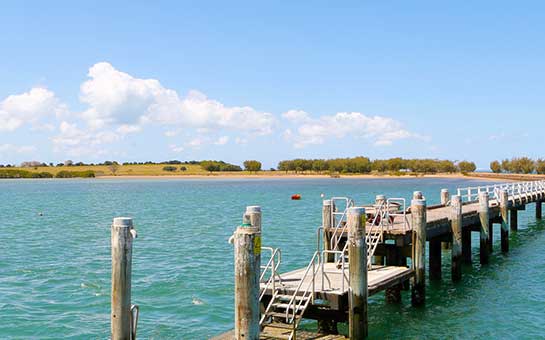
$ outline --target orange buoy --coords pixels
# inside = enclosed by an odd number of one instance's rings
[[[301,195],[299,194],[295,194],[291,196],[291,199],[294,200],[299,200],[301,199]]]

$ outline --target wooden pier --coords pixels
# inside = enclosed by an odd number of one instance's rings
[[[260,224],[245,223],[259,241],[259,251],[255,242],[245,246],[251,255],[234,259],[238,266],[250,266],[243,261],[253,261],[261,268],[258,285],[259,294],[236,294],[237,314],[260,309],[259,317],[246,315],[245,320],[235,320],[235,331],[223,334],[215,339],[345,339],[337,334],[337,322],[349,322],[350,340],[366,337],[368,312],[367,297],[385,291],[387,304],[401,301],[401,290],[411,287],[413,306],[425,304],[425,279],[427,271],[431,280],[441,280],[441,243],[451,243],[453,281],[461,280],[461,264],[471,264],[471,232],[479,232],[480,262],[486,264],[491,251],[494,223],[501,228],[501,251],[507,253],[509,249],[509,232],[517,231],[517,213],[531,203],[536,203],[536,218],[541,219],[541,205],[545,198],[545,180],[464,188],[459,188],[452,197],[445,188],[440,192],[441,204],[427,207],[425,194],[415,190],[410,206],[406,206],[405,200],[378,195],[374,203],[357,207],[351,198],[335,197],[323,202],[322,225],[318,230],[317,249],[306,267],[283,273],[280,272],[281,253],[279,249],[261,247],[261,215],[259,210],[259,216],[252,218]],[[297,330],[302,318],[317,320],[319,332],[311,334]],[[235,234],[249,232],[241,225]],[[427,245],[429,250],[428,263],[424,263]],[[251,221],[246,214],[245,221]]]

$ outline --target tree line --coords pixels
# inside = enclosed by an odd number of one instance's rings
[[[472,172],[476,170],[475,163],[467,161],[455,162],[448,160],[426,159],[410,159],[396,158],[371,160],[367,157],[360,156],[351,158],[319,159],[301,159],[285,160],[278,163],[278,170],[288,172],[315,172],[319,173],[326,172],[351,173],[369,173],[373,171],[383,173],[390,172],[394,173],[401,172],[428,173],[443,173],[466,172]]]
[[[495,160],[490,163],[490,169],[495,173],[501,173],[530,174],[532,173],[545,174],[545,160],[543,159],[532,160],[531,158],[527,157],[516,157],[509,159],[505,159],[501,161]]]

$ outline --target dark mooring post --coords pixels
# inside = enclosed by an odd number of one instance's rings
[[[251,225],[243,224],[236,229],[234,237],[235,259],[235,339],[248,339],[255,340],[259,339],[260,329],[259,320],[260,316],[259,301],[259,280],[261,260],[261,209],[258,207],[248,207],[245,214],[251,222]]]
[[[536,219],[542,219],[542,202],[543,201],[539,200],[537,201],[536,202],[536,211],[535,209],[536,215]]]
[[[332,200],[323,200],[322,217],[322,225],[324,229],[323,238],[323,244],[324,250],[331,250],[332,245],[331,240],[332,216]],[[324,260],[327,262],[334,262],[335,254],[326,253],[326,257]]]
[[[434,238],[429,240],[429,270],[430,280],[441,280],[441,254],[442,256],[441,247],[441,242],[439,238]]]
[[[502,219],[501,226],[501,248],[502,252],[509,252],[509,238],[508,215],[508,195],[507,191],[503,190],[500,193],[500,201],[501,221]]]
[[[118,217],[113,219],[113,223],[111,227],[111,254],[112,258],[111,289],[111,340],[131,340],[135,338],[136,334],[136,330],[133,326],[131,299],[132,252],[132,248],[133,240],[137,235],[131,218],[123,217]]]
[[[511,231],[517,231],[518,229],[518,211],[515,207],[514,209],[510,209],[510,227]]]
[[[368,294],[367,271],[367,249],[365,231],[365,226],[366,220],[365,209],[360,207],[353,207],[348,210],[347,217],[347,221],[349,233],[348,239],[349,245],[349,324],[349,337],[351,340],[367,338],[368,330],[368,323],[367,302]]]
[[[462,274],[461,260],[462,262],[462,205],[461,198],[458,194],[451,197],[451,218],[452,240],[452,263],[451,267],[452,273],[452,281],[460,281]]]
[[[413,247],[414,247],[413,269],[415,273],[414,283],[412,289],[412,302],[413,306],[423,305],[425,302],[425,262],[426,228],[427,221],[426,216],[426,200],[422,199],[413,199],[411,203],[411,225],[415,234]]]
[[[480,230],[480,264],[487,264],[489,261],[489,225],[490,221],[489,212],[489,194],[486,192],[481,192],[479,195],[479,206]]]

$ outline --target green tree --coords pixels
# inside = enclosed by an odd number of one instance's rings
[[[537,159],[535,163],[536,172],[539,174],[545,174],[545,160],[541,159]]]
[[[245,168],[245,170],[252,172],[256,172],[261,170],[262,164],[262,163],[256,160],[246,160],[243,164]]]
[[[461,172],[473,172],[476,170],[476,166],[475,163],[466,161],[462,161],[458,163],[458,166]]]
[[[495,173],[500,173],[501,171],[501,167],[500,163],[496,160],[495,160],[490,163],[490,169]]]

